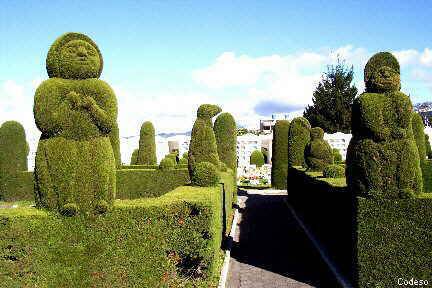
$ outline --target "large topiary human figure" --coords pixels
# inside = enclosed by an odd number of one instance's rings
[[[153,124],[149,121],[147,121],[142,124],[141,128],[140,133],[139,147],[137,157],[137,165],[153,165],[157,164],[156,150],[155,137],[155,130]]]
[[[288,135],[288,164],[291,168],[291,166],[304,166],[305,164],[304,152],[307,145],[310,141],[310,131],[311,127],[307,119],[303,117],[297,117],[292,120],[290,124]]]
[[[27,171],[27,158],[29,151],[29,147],[26,141],[25,131],[22,125],[15,121],[7,121],[2,124],[0,128],[0,200],[4,200],[13,199],[15,193],[19,183],[18,184],[19,179],[17,177],[18,172],[23,171]]]
[[[214,125],[214,130],[217,144],[218,154],[220,161],[224,163],[229,168],[235,171],[237,166],[237,129],[235,121],[233,116],[229,113],[220,113],[216,119]]]
[[[116,164],[116,168],[119,169],[121,168],[121,163],[122,165],[121,158],[120,148],[119,129],[117,123],[114,123],[110,134],[109,135],[109,136],[113,151]]]
[[[279,189],[286,189],[286,181],[288,166],[288,133],[290,124],[288,120],[278,120],[275,124],[273,132],[272,151],[272,160],[271,177],[272,187]]]
[[[212,118],[216,115],[221,112],[221,108],[218,105],[204,104],[198,108],[197,114],[197,118],[193,126],[188,154],[188,167],[191,177],[193,176],[193,172],[196,164],[202,162],[209,162],[219,168],[219,160],[215,135],[212,126]]]
[[[35,163],[35,189],[37,206],[58,210],[65,215],[74,215],[78,213],[103,213],[112,205],[115,194],[116,181],[115,170],[115,159],[109,136],[112,130],[116,126],[117,110],[117,104],[115,94],[108,84],[98,79],[102,71],[103,65],[102,56],[97,46],[88,36],[78,33],[67,33],[58,38],[53,44],[49,50],[46,63],[49,79],[43,82],[36,90],[34,101],[34,114],[36,125],[42,133],[38,145]]]
[[[323,171],[326,166],[333,164],[333,151],[330,145],[323,139],[324,135],[324,131],[319,127],[315,127],[310,130],[311,139],[310,143],[306,146],[305,153],[305,160],[309,171]]]
[[[414,136],[419,154],[419,157],[421,162],[426,160],[426,148],[425,137],[423,120],[420,114],[416,113],[413,113],[412,122],[412,127]]]
[[[400,67],[398,62],[392,54],[387,52],[380,52],[371,57],[365,67],[364,76],[366,91],[353,102],[352,129],[353,137],[348,148],[347,159],[347,183],[352,192],[365,197],[386,198],[403,198],[412,197],[422,191],[422,178],[418,151],[413,135],[412,126],[413,108],[409,97],[400,91]]]

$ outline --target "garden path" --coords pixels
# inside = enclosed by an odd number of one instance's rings
[[[239,190],[239,206],[240,218],[233,241],[229,271],[226,287],[231,288],[253,288],[258,287],[262,288],[283,287],[295,288],[302,287],[325,287],[338,288],[338,284],[312,244],[297,223],[286,205],[285,200],[287,195],[287,191],[265,190]]]

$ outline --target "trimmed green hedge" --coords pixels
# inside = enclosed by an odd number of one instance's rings
[[[326,166],[323,171],[323,176],[326,178],[344,178],[345,176],[345,167],[341,165],[337,164],[333,164]]]
[[[185,287],[216,287],[223,258],[221,247],[224,218],[223,199],[227,200],[228,191],[222,192],[220,187],[180,187],[171,192],[155,199],[116,200],[112,211],[102,216],[84,217],[62,217],[24,205],[14,209],[0,209],[0,281],[3,287]]]
[[[191,182],[193,186],[199,186],[203,187],[214,186],[218,184],[220,180],[220,176],[219,173],[217,169],[212,163],[208,162],[200,162],[195,165],[195,167],[192,176]]]
[[[286,189],[286,179],[288,171],[288,133],[290,124],[288,120],[277,120],[275,124],[273,132],[272,151],[272,160],[271,177],[272,187],[279,189]]]
[[[156,150],[155,137],[155,130],[152,123],[149,121],[147,121],[142,124],[140,131],[139,150],[138,148],[137,160],[136,164],[141,165],[153,165],[157,164]]]
[[[155,170],[153,169],[128,169],[124,168],[117,171],[117,190],[116,199],[130,199],[156,197],[162,195],[175,188],[190,182],[189,174],[187,169]]]
[[[34,201],[34,177],[32,171],[22,171],[9,178],[8,183],[8,189],[13,192],[2,195],[4,196],[0,198],[0,201],[16,201],[27,200]]]
[[[265,164],[264,157],[263,153],[259,150],[255,150],[251,153],[250,160],[250,164],[253,165],[257,165],[255,166],[260,167]]]
[[[432,160],[426,160],[421,163],[422,170],[423,184],[423,192],[426,193],[432,193]]]
[[[303,117],[297,117],[292,120],[290,124],[288,135],[288,167],[295,166],[305,166],[305,158],[304,153],[306,147],[310,141],[310,132],[311,126],[307,119]]]
[[[122,162],[121,159],[120,145],[119,132],[119,128],[117,123],[114,123],[114,124],[111,131],[109,135],[110,140],[114,155],[116,166],[117,169],[121,169]]]
[[[226,164],[227,167],[235,171],[237,167],[237,128],[234,117],[230,113],[224,112],[226,113],[222,113],[216,118],[213,129],[215,134],[217,144],[218,154],[219,158],[221,162]]]

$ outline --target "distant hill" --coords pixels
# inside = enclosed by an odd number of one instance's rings
[[[414,110],[420,114],[423,118],[424,122],[426,125],[427,126],[432,127],[432,102],[424,102],[422,103],[418,103],[414,105]]]

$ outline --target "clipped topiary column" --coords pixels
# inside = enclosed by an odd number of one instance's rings
[[[115,159],[109,136],[112,130],[116,126],[117,112],[117,102],[114,92],[108,84],[98,79],[102,71],[103,65],[102,56],[97,46],[88,36],[78,33],[67,33],[58,38],[51,47],[48,53],[46,64],[49,79],[45,81],[37,88],[34,99],[34,114],[36,125],[42,133],[38,145],[35,162],[35,188],[36,202],[38,206],[54,210],[58,210],[65,215],[100,213],[107,211],[112,204],[115,196],[116,182]]]
[[[272,162],[271,175],[272,187],[279,189],[286,189],[287,185],[286,181],[288,166],[288,133],[290,124],[288,120],[277,120],[275,124],[273,132],[272,151]]]
[[[138,153],[138,149],[135,149],[132,154],[131,156],[130,165],[137,165],[137,159]]]
[[[198,109],[197,114],[197,118],[193,126],[188,154],[188,168],[192,179],[194,169],[196,164],[202,162],[209,162],[219,169],[219,156],[218,156],[216,140],[212,125],[212,118],[216,115],[221,112],[221,108],[219,106],[208,104],[203,104]]]
[[[224,112],[220,114],[216,119],[214,125],[214,131],[216,139],[219,159],[223,164],[224,162],[226,166],[236,172],[237,164],[237,128],[234,117],[229,113]]]
[[[305,159],[308,170],[313,171],[323,171],[326,166],[333,164],[333,151],[330,145],[323,139],[324,135],[324,130],[318,127],[313,127],[310,132],[311,138],[311,142],[306,146],[305,153]]]
[[[366,92],[361,95],[354,101],[352,111],[352,132],[353,136],[349,145],[347,156],[347,183],[351,191],[360,196],[383,198],[402,198],[411,197],[422,192],[422,177],[418,150],[414,139],[412,126],[413,108],[409,97],[400,91],[400,67],[398,61],[390,52],[380,52],[371,57],[366,65],[364,73]]]
[[[260,167],[265,164],[265,161],[263,153],[259,150],[255,150],[251,153],[250,160],[250,164],[253,165],[257,165],[255,166]]]
[[[420,161],[422,162],[426,160],[426,148],[425,137],[423,120],[420,114],[416,113],[413,113],[412,122],[412,126],[414,137],[417,147],[419,154]]]
[[[156,150],[155,137],[155,130],[153,124],[149,121],[147,121],[142,124],[141,128],[140,133],[139,147],[137,157],[137,165],[153,165],[157,164]]]
[[[304,152],[307,145],[310,141],[310,131],[311,127],[307,119],[303,117],[297,117],[292,120],[290,124],[288,135],[288,166],[305,166],[305,161]]]
[[[13,199],[15,193],[17,192],[19,179],[17,177],[18,172],[23,171],[27,171],[27,158],[29,151],[29,147],[26,141],[25,131],[22,125],[15,121],[6,121],[0,127],[0,200],[7,201]]]

